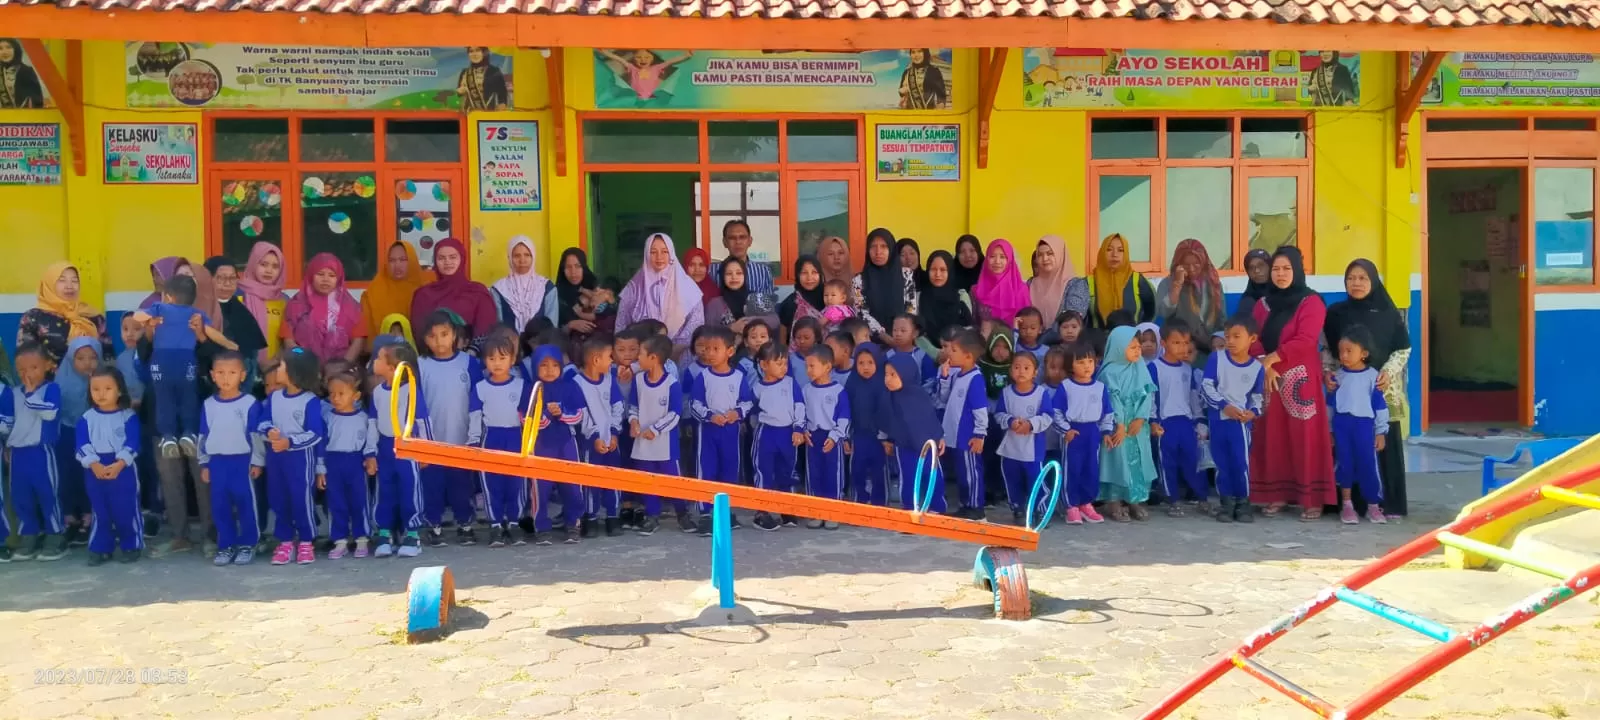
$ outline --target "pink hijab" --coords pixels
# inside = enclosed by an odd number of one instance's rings
[[[1047,327],[1053,325],[1061,307],[1067,283],[1076,277],[1076,271],[1062,238],[1057,235],[1046,235],[1039,240],[1040,247],[1048,246],[1056,259],[1056,272],[1048,274],[1038,273],[1028,282],[1031,297],[1031,304],[1040,311]]]
[[[693,308],[702,302],[702,293],[693,279],[689,277],[677,257],[672,239],[664,233],[653,233],[644,242],[644,259],[640,268],[624,290],[623,295],[639,298],[639,317],[659,319],[666,324],[669,336],[676,336]],[[658,272],[651,267],[649,257],[650,249],[656,241],[664,242],[671,259],[666,268]]]
[[[1032,298],[1028,287],[1021,277],[1012,245],[1004,239],[996,239],[990,245],[980,268],[979,278],[974,290],[974,297],[978,305],[986,306],[992,318],[1007,325],[1012,323],[1018,311],[1031,304]],[[987,257],[997,247],[1003,251],[1007,262],[1006,268],[998,275],[989,269]]]
[[[364,335],[364,324],[359,304],[345,288],[345,273],[341,262],[333,254],[321,253],[312,258],[307,265],[303,286],[286,307],[282,336],[293,339],[296,345],[316,355],[319,360],[326,361],[344,356],[354,339]],[[316,274],[326,269],[333,270],[337,279],[335,288],[326,295],[318,294],[313,287],[313,280]]]
[[[284,291],[287,268],[282,251],[277,246],[265,241],[258,241],[252,248],[244,272],[240,273],[238,284],[244,305],[256,320],[263,333],[267,332],[268,322],[267,302],[285,299]],[[279,277],[271,284],[265,284],[256,279],[256,271],[267,255],[276,255],[280,265]]]

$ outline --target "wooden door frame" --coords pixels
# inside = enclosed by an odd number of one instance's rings
[[[784,239],[783,246],[786,252],[792,251],[794,257],[798,258],[798,183],[810,181],[843,181],[849,184],[849,236],[864,238],[866,233],[865,177],[863,172],[839,169],[796,169],[780,174],[780,204],[782,216],[792,219],[794,223],[785,222],[783,226]],[[851,254],[851,267],[861,267],[866,242],[851,242],[846,237],[846,246]]]

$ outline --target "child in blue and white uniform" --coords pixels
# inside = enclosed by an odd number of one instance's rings
[[[854,351],[856,343],[852,334],[839,330],[830,333],[825,339],[825,345],[831,349],[833,359],[830,368],[830,375],[831,381],[842,386],[854,373]],[[806,374],[809,380],[810,372],[809,367]]]
[[[1014,523],[1020,526],[1026,522],[1026,506],[1033,484],[1039,476],[1046,454],[1046,432],[1054,422],[1049,391],[1037,382],[1039,374],[1039,357],[1032,352],[1021,352],[1012,357],[1010,374],[1012,382],[1001,390],[995,413],[995,420],[1002,433],[998,446],[1001,474]],[[1042,512],[1048,504],[1048,497],[1042,492],[1034,512]]]
[[[1062,432],[1067,508],[1065,523],[1075,525],[1104,522],[1104,518],[1091,504],[1098,498],[1100,478],[1100,449],[1104,438],[1112,435],[1115,425],[1115,416],[1108,388],[1096,378],[1098,355],[1090,342],[1079,341],[1067,347],[1069,375],[1055,395],[1054,413],[1057,426]]]
[[[628,408],[629,432],[633,440],[631,455],[634,469],[644,472],[675,476],[680,475],[679,455],[680,449],[678,428],[684,403],[681,382],[665,368],[673,346],[665,335],[652,335],[642,341],[637,363],[641,370],[633,375],[633,396]],[[655,495],[645,495],[641,498],[644,516],[638,520],[637,530],[641,535],[650,536],[659,528],[661,498]],[[699,530],[688,516],[686,503],[675,500],[680,530]]]
[[[752,412],[754,419],[754,434],[752,448],[755,486],[761,489],[792,493],[794,486],[796,448],[805,442],[806,408],[800,380],[788,374],[790,363],[789,350],[779,343],[771,341],[758,352],[757,360],[763,376],[750,387],[756,402]],[[792,516],[758,512],[752,522],[759,528],[770,532],[782,526],[796,527],[799,520]]]
[[[330,521],[330,540],[334,544],[327,557],[337,561],[351,554],[358,559],[369,556],[369,541],[374,523],[368,489],[368,475],[376,473],[376,443],[371,440],[377,434],[376,421],[359,407],[360,380],[352,369],[331,375],[327,381],[328,398],[325,407],[326,442],[318,471],[318,486],[324,490]]]
[[[64,534],[69,546],[86,542],[92,516],[84,471],[78,459],[78,448],[74,431],[79,420],[92,406],[90,396],[91,375],[100,366],[102,347],[98,337],[80,336],[70,340],[61,366],[56,369],[54,380],[62,395],[58,418],[62,427],[70,430],[59,434],[55,453],[61,485],[57,495],[64,521]],[[135,439],[136,447],[141,440]]]
[[[942,450],[944,446],[944,431],[932,398],[921,382],[919,365],[910,354],[905,353],[886,360],[882,377],[887,395],[886,417],[881,435],[885,451],[898,466],[902,509],[915,509],[932,488],[927,512],[943,515],[947,507],[941,466],[936,457],[930,458],[924,469],[923,487],[917,488],[917,469],[927,443],[932,442]]]
[[[1355,325],[1346,330],[1339,341],[1337,350],[1340,367],[1329,378],[1328,406],[1334,412],[1331,420],[1335,454],[1335,473],[1341,496],[1341,521],[1345,524],[1359,524],[1359,517],[1353,505],[1352,488],[1358,486],[1368,505],[1367,519],[1374,524],[1386,524],[1386,516],[1381,507],[1383,499],[1382,481],[1379,471],[1378,454],[1384,450],[1390,420],[1387,404],[1378,382],[1379,370],[1370,366],[1368,360],[1373,341],[1371,332],[1365,326]]]
[[[309,564],[315,561],[313,548],[316,526],[312,504],[314,475],[320,463],[326,431],[321,401],[314,391],[320,383],[319,361],[313,353],[296,349],[285,354],[278,370],[281,387],[266,399],[261,430],[269,447],[265,457],[269,500],[275,520],[274,535],[280,543],[273,554],[272,565],[282,565],[290,563]]]
[[[742,427],[754,403],[754,396],[743,371],[731,366],[736,338],[732,331],[722,326],[704,326],[701,335],[701,356],[707,364],[698,374],[688,374],[687,388],[689,415],[697,421],[698,433],[694,444],[698,478],[737,485],[741,480],[743,465],[740,454]],[[712,504],[702,502],[695,530],[701,535],[709,537],[712,533]],[[741,524],[730,512],[730,525],[736,529]]]
[[[196,346],[202,340],[209,340],[232,351],[238,347],[212,325],[210,318],[193,306],[197,293],[194,277],[186,275],[174,275],[165,282],[160,302],[132,313],[138,322],[153,325],[150,370],[155,392],[155,410],[161,455],[172,458],[181,454],[196,457],[199,416],[199,399],[195,387],[197,376]],[[200,331],[193,330],[191,323],[196,316],[200,321]]]
[[[395,368],[402,364],[415,370],[418,363],[417,355],[408,343],[387,344],[373,356],[372,372],[383,380],[372,389],[367,411],[377,431],[369,436],[376,461],[376,485],[373,524],[376,533],[374,557],[415,557],[421,554],[420,530],[423,526],[423,484],[419,467],[415,461],[397,458],[395,454],[395,431],[405,423],[412,396],[405,384],[396,388],[393,380]],[[406,383],[416,389],[412,438],[431,439],[428,408],[421,383],[412,375]],[[391,402],[395,402],[398,416],[392,416]],[[396,534],[401,536],[397,544],[394,538]]]
[[[989,406],[983,373],[977,367],[977,358],[985,352],[983,340],[976,331],[963,330],[954,337],[947,351],[949,366],[940,379],[940,396],[944,398],[941,422],[944,429],[945,457],[953,471],[961,497],[961,506],[953,513],[954,517],[983,521],[985,501],[983,448],[989,427]]]
[[[113,548],[121,548],[124,563],[137,560],[143,548],[143,518],[139,500],[139,481],[135,461],[140,441],[139,423],[120,372],[113,366],[95,370],[90,379],[91,408],[76,423],[77,458],[86,476],[86,486],[94,517],[94,524],[89,538],[90,566],[97,566],[111,559]]]
[[[831,337],[830,342],[813,348],[807,359],[808,383],[802,386],[802,395],[806,408],[806,481],[808,493],[814,497],[842,500],[846,482],[843,444],[850,438],[851,409],[844,385],[834,380],[835,348]],[[837,522],[811,519],[807,523],[808,528],[837,530]],[[852,342],[847,334],[844,339]]]
[[[1152,379],[1156,386],[1152,432],[1159,440],[1159,468],[1170,517],[1183,517],[1185,513],[1179,503],[1185,488],[1197,499],[1199,512],[1209,515],[1209,483],[1200,470],[1199,427],[1204,423],[1204,407],[1190,362],[1194,351],[1191,330],[1181,319],[1171,319],[1161,331],[1162,353],[1148,364]]]
[[[523,419],[529,406],[532,383],[515,371],[518,344],[508,336],[490,335],[480,350],[486,376],[475,381],[470,388],[468,445],[497,451],[521,452]],[[479,472],[486,513],[490,522],[490,546],[498,548],[511,544],[525,544],[526,539],[514,539],[511,529],[523,515],[528,505],[529,480],[525,477]],[[529,370],[538,373],[536,367]]]
[[[1201,390],[1207,409],[1211,454],[1217,470],[1217,488],[1220,499],[1216,519],[1221,522],[1254,522],[1253,509],[1249,501],[1249,467],[1251,424],[1262,410],[1264,398],[1264,368],[1250,353],[1251,344],[1256,340],[1255,322],[1250,317],[1234,317],[1226,321],[1224,352],[1213,352],[1208,359],[1202,382]]]
[[[242,391],[247,372],[245,359],[235,351],[224,351],[213,358],[210,375],[217,392],[202,404],[198,450],[203,482],[208,486],[212,515],[217,535],[218,550],[212,562],[218,566],[251,564],[260,536],[254,479],[261,471],[253,462],[263,450],[257,429],[263,424],[263,405],[253,396]]]
[[[1038,308],[1029,305],[1018,311],[1013,321],[1015,329],[1015,342],[1014,353],[1028,353],[1034,355],[1038,365],[1042,366],[1043,359],[1049,347],[1041,341],[1044,331],[1044,318]]]
[[[844,384],[851,411],[850,434],[845,453],[849,456],[849,478],[854,487],[856,502],[883,507],[887,502],[888,476],[886,466],[887,456],[879,436],[886,425],[888,408],[888,394],[883,384],[882,369],[884,365],[879,345],[868,342],[855,346],[854,371]]]
[[[626,399],[612,369],[612,344],[600,338],[591,337],[583,343],[580,352],[579,372],[572,376],[571,383],[582,397],[584,407],[583,420],[579,427],[578,449],[581,460],[588,464],[604,467],[623,467],[620,446],[621,431],[626,414]],[[597,521],[603,520],[606,536],[613,537],[621,534],[619,517],[621,493],[614,490],[589,487],[584,489],[585,501],[584,537],[596,537],[599,533]]]
[[[483,378],[482,366],[478,359],[460,351],[460,330],[451,314],[444,310],[429,315],[420,331],[428,354],[419,361],[419,372],[422,392],[429,398],[431,439],[454,445],[466,445],[469,431],[470,388]],[[429,529],[426,540],[430,546],[439,547],[446,544],[443,534],[443,518],[446,508],[450,508],[457,527],[457,543],[471,546],[477,542],[472,529],[475,514],[473,497],[478,484],[471,471],[435,465],[423,470],[424,516]]]
[[[578,448],[573,428],[582,422],[584,414],[584,398],[568,378],[563,377],[562,352],[555,345],[540,345],[531,355],[541,388],[538,407],[526,405],[526,411],[537,415],[538,431],[533,450],[534,456],[571,461],[578,461]],[[579,485],[534,479],[534,510],[535,544],[550,545],[549,533],[551,526],[548,509],[550,500],[559,493],[563,510],[566,544],[577,544],[581,538],[580,520],[584,507],[583,488]]]
[[[12,481],[12,502],[18,521],[19,544],[14,559],[51,561],[63,557],[67,550],[67,539],[63,536],[49,542],[46,536],[61,536],[65,529],[59,502],[59,467],[55,456],[59,432],[60,389],[56,384],[47,380],[48,362],[39,347],[28,347],[19,351],[15,361],[20,387],[6,387],[0,398],[0,429],[9,429],[6,445],[10,452],[10,466]]]
[[[919,323],[914,315],[903,313],[894,318],[891,325],[890,346],[884,351],[885,358],[889,359],[902,354],[909,354],[917,364],[923,381],[923,385],[931,394],[938,391],[939,374],[935,359],[918,346],[916,341],[920,334]]]

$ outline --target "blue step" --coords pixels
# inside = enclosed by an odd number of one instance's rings
[[[1335,595],[1340,601],[1405,627],[1442,643],[1452,641],[1456,634],[1453,630],[1439,623],[1382,602],[1371,596],[1340,586],[1335,589]]]

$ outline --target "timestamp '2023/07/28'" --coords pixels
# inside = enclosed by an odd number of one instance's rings
[[[108,685],[131,684],[186,684],[188,680],[188,670],[183,668],[161,667],[106,666],[102,667],[75,667],[35,668],[34,673],[34,685]]]

